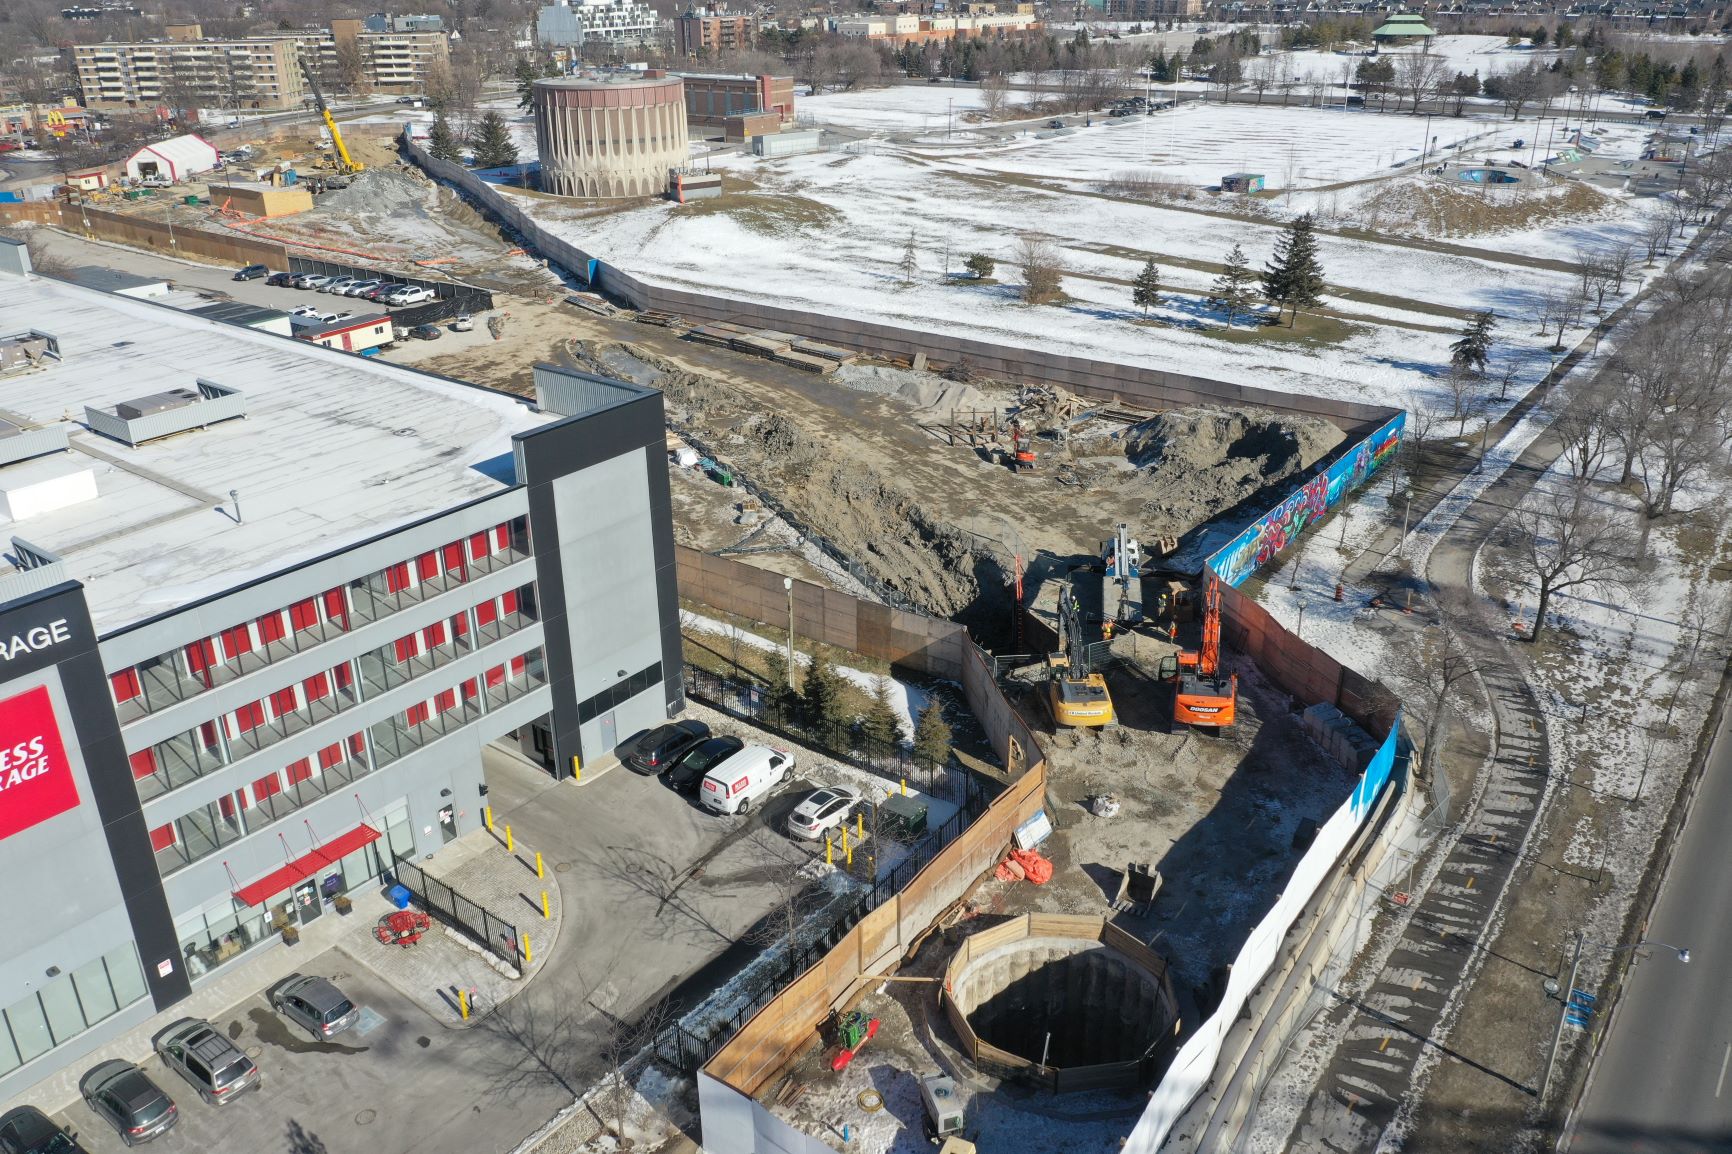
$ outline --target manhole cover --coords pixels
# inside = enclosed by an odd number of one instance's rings
[[[368,1108],[361,1111],[355,1115],[355,1124],[363,1126],[368,1125],[376,1119],[377,1115],[375,1110]]]
[[[417,1046],[424,1049],[430,1047],[431,1042],[429,1037],[423,1035],[416,1038],[416,1042]]]
[[[556,873],[563,874],[569,872],[573,863],[562,861],[555,864],[554,869]]]
[[[399,437],[412,437],[416,435],[416,430],[412,427],[403,427],[395,430],[393,435]]]
[[[262,1046],[256,1045],[248,1046],[245,1052],[249,1057],[256,1058],[262,1055]]]

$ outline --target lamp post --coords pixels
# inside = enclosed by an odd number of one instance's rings
[[[1298,617],[1296,625],[1295,634],[1296,639],[1302,640],[1302,631],[1304,614],[1308,606],[1308,601],[1304,598],[1300,598],[1297,603],[1298,609]]]
[[[1618,945],[1587,941],[1581,931],[1577,929],[1568,985],[1558,991],[1561,1003],[1558,1020],[1538,1100],[1544,1104],[1553,1075],[1563,1032],[1567,1019],[1584,946],[1594,946],[1608,951],[1613,954],[1655,946],[1672,951],[1681,964],[1689,964],[1690,950],[1643,937],[1634,943]]]
[[[783,584],[788,601],[789,622],[787,652],[787,682],[790,689],[794,688],[794,612],[793,579],[789,577],[784,577]]]

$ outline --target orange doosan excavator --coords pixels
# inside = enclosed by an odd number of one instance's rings
[[[1174,722],[1196,727],[1224,729],[1235,723],[1237,683],[1236,675],[1222,675],[1219,668],[1220,650],[1220,592],[1218,580],[1213,574],[1207,574],[1205,580],[1205,603],[1200,651],[1181,651],[1170,662],[1170,678],[1174,685]]]

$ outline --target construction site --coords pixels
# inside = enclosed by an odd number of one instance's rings
[[[993,1149],[1117,1150],[1188,1041],[1221,1015],[1238,1020],[1228,981],[1323,829],[1393,756],[1392,709],[1362,680],[1348,701],[1345,675],[1263,669],[1258,659],[1298,644],[1230,588],[1341,499],[1377,465],[1393,411],[1240,389],[1241,401],[1146,374],[1122,387],[1084,374],[1066,384],[942,354],[904,356],[838,332],[825,338],[738,319],[698,318],[606,298],[458,192],[401,161],[383,134],[353,131],[310,207],[283,217],[249,217],[198,184],[178,198],[109,199],[112,212],[282,245],[298,258],[359,263],[488,289],[499,324],[459,340],[387,345],[381,357],[531,397],[535,364],[551,363],[630,379],[664,392],[675,528],[680,544],[911,613],[959,623],[989,656],[989,676],[1015,715],[996,720],[998,766],[982,774],[997,801],[946,853],[964,854],[922,903],[883,906],[850,933],[889,910],[894,931],[829,967],[817,1001],[796,982],[740,1036],[760,1060],[750,1074],[699,1075],[707,1150],[751,1149],[717,1131],[705,1087],[724,1085],[823,1149],[915,1150],[931,1135]],[[287,134],[258,143],[259,169],[321,163],[318,137]],[[767,1051],[750,1031],[772,1010],[781,1033]],[[968,1104],[952,1126],[939,1099]]]

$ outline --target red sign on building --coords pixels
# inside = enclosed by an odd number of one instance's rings
[[[75,808],[79,802],[76,783],[65,751],[48,688],[40,686],[0,702],[0,840]]]

